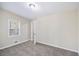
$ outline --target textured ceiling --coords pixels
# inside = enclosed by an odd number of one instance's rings
[[[62,2],[64,3],[60,2],[38,2],[36,3],[40,6],[38,10],[33,10],[27,7],[27,5],[25,8],[24,3],[26,2],[2,2],[4,3],[0,2],[0,7],[7,10],[15,13],[21,16],[31,19],[31,20],[37,18],[38,16],[38,18],[46,15],[55,13],[64,11],[69,10],[75,10],[79,7],[79,3],[77,2],[72,2],[74,3],[70,2]]]

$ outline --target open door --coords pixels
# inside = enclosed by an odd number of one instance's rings
[[[36,21],[35,20],[31,22],[31,41],[35,42],[33,43],[36,44],[37,36],[36,24]]]

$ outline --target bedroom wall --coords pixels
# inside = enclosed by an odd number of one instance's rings
[[[29,40],[30,40],[30,21],[27,19],[19,16],[15,14],[5,10],[1,9],[0,10],[0,49],[3,49],[7,47],[15,45],[20,43],[25,42]],[[8,22],[9,18],[11,20],[17,20],[19,22],[20,20],[20,35],[18,36],[9,37],[8,34]],[[17,41],[17,42],[16,43],[16,41]]]
[[[77,21],[78,27],[78,31],[77,29],[78,33],[77,31],[78,35],[78,42],[77,40],[78,46],[78,54],[79,52],[79,8],[78,11],[78,23]]]
[[[37,30],[35,31],[34,31],[36,35],[37,39],[37,43],[38,42],[49,45],[54,46],[65,49],[72,51],[78,52],[78,48],[77,45],[78,47],[77,40],[77,11],[75,10],[70,11],[72,10],[68,11],[70,10],[61,12],[46,16],[38,18],[34,21],[33,20],[33,24],[37,25],[36,26],[35,29]]]

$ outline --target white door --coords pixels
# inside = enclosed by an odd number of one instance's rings
[[[37,37],[37,33],[36,26],[36,24],[37,26],[36,21],[32,21],[31,24],[31,39],[34,43],[35,45],[36,43]]]

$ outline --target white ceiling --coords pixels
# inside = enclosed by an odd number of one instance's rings
[[[64,3],[60,2],[38,2],[36,3],[40,6],[38,10],[36,10],[36,11],[24,6],[24,2],[2,2],[4,3],[0,2],[0,7],[4,9],[8,10],[15,13],[19,15],[27,18],[31,20],[36,18],[39,17],[44,16],[50,14],[64,11],[69,10],[75,10],[79,7],[79,3],[77,2],[72,2],[74,3],[70,2],[62,2]]]

